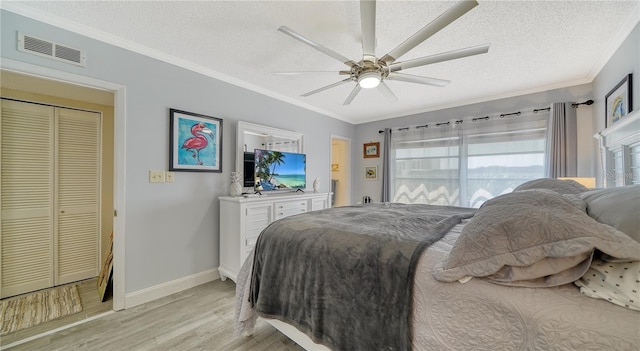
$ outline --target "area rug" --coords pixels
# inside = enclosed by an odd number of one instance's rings
[[[66,285],[19,297],[4,300],[0,302],[0,323],[1,325],[0,336],[11,333],[49,321],[80,312],[83,310],[77,285]]]

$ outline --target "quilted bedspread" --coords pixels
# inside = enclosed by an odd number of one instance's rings
[[[459,237],[463,224],[459,224],[442,239],[423,252],[417,266],[414,285],[413,340],[412,350],[419,351],[511,351],[515,350],[530,351],[545,350],[568,351],[584,350],[613,351],[640,351],[640,312],[624,308],[601,299],[596,299],[582,295],[574,284],[545,288],[528,288],[497,285],[487,280],[475,278],[465,284],[439,282],[432,277],[433,267],[445,257]]]

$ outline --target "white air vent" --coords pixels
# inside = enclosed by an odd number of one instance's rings
[[[33,54],[57,60],[84,67],[86,66],[86,56],[84,50],[80,50],[72,48],[49,41],[38,38],[19,32],[18,33],[18,49],[19,51]]]

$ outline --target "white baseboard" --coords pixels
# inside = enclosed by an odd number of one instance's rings
[[[126,309],[170,295],[214,280],[220,279],[220,275],[217,268],[215,268],[171,281],[130,293],[125,294],[125,309]]]

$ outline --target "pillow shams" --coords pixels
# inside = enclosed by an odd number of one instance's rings
[[[628,235],[640,243],[640,185],[633,185],[631,186],[599,189],[586,192],[580,195],[587,205],[587,214],[599,222],[607,224]]]
[[[500,284],[520,286],[557,286],[575,281],[578,277],[576,272],[561,277],[549,278],[554,274],[550,268],[557,274],[576,267],[575,262],[580,262],[581,274],[588,268],[591,253],[596,248],[614,257],[640,260],[640,244],[624,234],[607,225],[599,223],[577,208],[561,195],[553,192],[532,190],[509,193],[502,195],[485,202],[465,227],[448,256],[434,267],[434,277],[439,281],[453,282],[466,276],[485,277],[490,280],[492,276],[506,269],[516,270],[518,280],[509,280],[506,274],[499,275],[499,280],[492,281]],[[548,258],[565,258],[549,265]],[[588,262],[583,261],[585,256],[589,256]],[[529,267],[529,269],[519,269],[519,267]]]
[[[513,286],[530,287],[543,287],[556,286],[575,281],[584,275],[589,268],[592,260],[594,251],[589,252],[571,257],[561,258],[548,257],[527,266],[503,266],[499,271],[494,274],[487,276],[488,279],[497,284]]]
[[[518,191],[536,189],[547,189],[552,190],[560,194],[576,194],[576,195],[589,190],[589,189],[582,185],[572,180],[563,180],[552,178],[540,178],[542,179],[537,179],[526,182],[516,187],[513,192]]]

